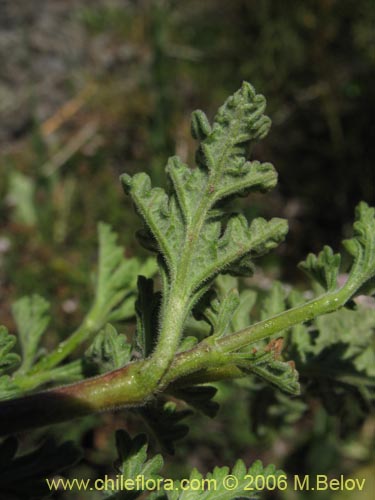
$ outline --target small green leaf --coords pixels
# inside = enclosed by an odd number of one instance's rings
[[[235,332],[249,326],[250,322],[250,315],[255,305],[257,298],[257,293],[253,290],[247,289],[240,292],[240,303],[234,314],[232,318],[232,326],[231,331]]]
[[[231,471],[228,467],[215,467],[213,471],[208,473],[204,476],[207,484],[215,485],[215,487],[203,490],[188,489],[184,488],[177,491],[166,491],[167,500],[218,500],[254,499],[259,498],[259,494],[264,491],[265,480],[268,478],[270,485],[277,485],[277,479],[281,476],[286,476],[281,470],[277,470],[275,466],[271,465],[264,467],[261,461],[257,460],[251,467],[247,469],[243,461],[238,460]],[[203,480],[203,475],[194,468],[190,475],[189,479],[194,484]],[[227,487],[227,479],[229,475],[233,479],[230,484],[231,488]],[[250,477],[253,478],[252,486],[251,492],[248,487],[250,483]]]
[[[261,319],[264,320],[276,315],[285,310],[286,307],[285,292],[281,283],[276,280],[272,285],[270,290],[265,298],[262,303],[261,314]]]
[[[152,275],[156,269],[156,264],[153,259],[149,259],[143,264],[136,258],[125,259],[123,248],[117,244],[117,236],[107,224],[100,223],[98,227],[99,235],[99,254],[98,275],[94,307],[100,310],[101,314],[108,321],[118,321],[126,319],[134,315],[135,292],[138,274],[142,273],[148,276]]]
[[[136,481],[137,478],[142,477],[143,481],[152,480],[156,481],[161,478],[160,471],[163,466],[163,459],[161,455],[156,455],[150,459],[147,459],[147,437],[143,434],[137,435],[132,439],[126,431],[121,429],[116,431],[116,445],[118,457],[115,463],[115,468],[124,478]],[[119,500],[132,500],[139,497],[144,491],[135,489],[133,490],[123,490],[108,496],[108,499]]]
[[[353,225],[354,231],[354,237],[343,242],[345,248],[354,260],[349,276],[349,278],[345,286],[356,290],[367,282],[375,277],[375,208],[368,206],[365,202],[361,202],[356,209],[356,219]]]
[[[0,326],[0,375],[13,369],[18,365],[20,361],[20,357],[18,354],[11,352],[16,342],[16,337],[9,334],[7,330],[4,326]]]
[[[200,110],[197,110],[192,113],[191,122],[191,132],[193,138],[199,140],[203,140],[211,133],[212,129],[207,117],[204,112]]]
[[[326,291],[334,291],[337,287],[337,281],[341,259],[341,254],[334,254],[332,250],[329,246],[325,246],[318,256],[311,253],[307,256],[306,260],[300,263],[299,267],[315,281],[321,285]]]
[[[239,292],[235,289],[230,289],[221,300],[219,299],[214,291],[206,295],[196,309],[195,312],[197,319],[203,318],[210,324],[212,329],[211,334],[214,338],[219,338],[227,333],[233,316],[240,303]]]
[[[130,361],[132,348],[128,342],[126,336],[119,334],[113,326],[108,323],[105,328],[100,331],[95,338],[92,344],[85,353],[84,365],[85,363],[88,372],[96,374],[105,373],[122,367]]]
[[[32,366],[36,360],[38,354],[38,350],[41,338],[46,329],[50,319],[49,313],[50,307],[49,303],[45,299],[35,294],[31,296],[23,297],[13,304],[12,311],[14,316],[18,331],[22,354],[22,362],[18,372],[22,373],[26,373]]]
[[[347,344],[344,359],[351,358],[358,371],[366,372],[368,376],[375,377],[375,309],[368,308],[360,306],[353,310],[343,309],[324,316],[317,317],[314,323],[318,331],[315,342],[313,346],[314,352],[318,354],[327,347],[333,346],[342,343]]]
[[[285,362],[281,360],[281,352],[283,345],[283,338],[271,340],[267,346],[259,350],[253,349],[253,352],[234,353],[231,355],[234,363],[246,373],[253,373],[269,383],[290,394],[297,395],[300,393],[300,386],[298,380],[298,374],[292,361]]]
[[[17,396],[21,391],[19,387],[13,382],[12,378],[8,375],[4,375],[0,376],[0,400],[8,399]]]

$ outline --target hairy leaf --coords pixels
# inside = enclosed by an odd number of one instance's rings
[[[205,115],[199,111],[193,114],[192,125],[193,135],[201,141],[198,155],[198,168],[192,170],[176,157],[170,159],[166,169],[170,186],[167,192],[160,188],[152,188],[149,177],[143,173],[130,177],[124,173],[122,180],[126,192],[132,197],[138,212],[144,220],[145,226],[142,236],[142,242],[162,255],[167,271],[167,280],[170,285],[183,274],[184,287],[192,293],[221,272],[236,272],[240,269],[247,273],[250,268],[249,256],[262,253],[277,245],[285,235],[287,228],[285,221],[276,218],[268,222],[262,219],[256,219],[249,225],[242,215],[228,214],[217,206],[218,201],[233,195],[243,194],[253,189],[267,190],[275,186],[277,176],[272,165],[246,161],[248,145],[266,134],[270,124],[269,118],[264,116],[265,98],[257,94],[249,84],[244,83],[241,89],[232,96],[220,109],[211,128]]]
[[[240,302],[239,294],[236,289],[231,289],[221,298],[212,290],[205,295],[196,308],[194,312],[197,319],[203,319],[209,323],[211,327],[211,335],[217,338],[221,337],[227,333],[232,319],[235,312],[239,306]]]
[[[138,435],[132,439],[126,431],[121,429],[116,431],[116,445],[118,457],[115,463],[115,468],[124,478],[136,480],[137,477],[142,477],[146,482],[149,478],[156,480],[160,478],[160,471],[163,466],[163,459],[161,455],[156,455],[148,460],[147,457],[147,437],[143,434]],[[131,490],[120,491],[106,497],[112,500],[132,500],[139,497],[143,491],[135,489]]]
[[[354,234],[353,238],[343,241],[344,245],[349,254],[353,257],[354,262],[350,273],[347,285],[355,287],[364,285],[369,280],[374,278],[375,274],[375,208],[369,207],[365,202],[361,202],[356,209],[356,219],[353,225],[354,230]]]
[[[128,342],[126,336],[119,334],[113,326],[107,323],[106,327],[99,332],[85,354],[84,364],[89,373],[98,374],[107,372],[121,367],[130,361],[132,348]]]
[[[286,362],[281,360],[281,352],[283,344],[283,339],[279,338],[271,341],[267,346],[259,350],[253,349],[253,352],[233,353],[233,361],[243,370],[248,373],[253,373],[262,379],[282,390],[288,393],[295,395],[300,394],[300,386],[298,380],[298,373],[293,362]]]

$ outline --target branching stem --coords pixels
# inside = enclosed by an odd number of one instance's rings
[[[30,428],[41,427],[55,423],[98,412],[145,404],[158,391],[164,390],[169,387],[182,384],[202,383],[238,375],[240,370],[228,362],[228,353],[235,351],[248,345],[281,333],[291,326],[310,320],[320,315],[332,312],[343,306],[352,294],[344,287],[334,292],[328,293],[302,305],[296,307],[223,338],[211,345],[204,341],[194,348],[177,356],[162,380],[158,383],[153,377],[159,370],[153,371],[149,360],[136,362],[104,375],[73,384],[0,403],[0,430],[1,436]]]

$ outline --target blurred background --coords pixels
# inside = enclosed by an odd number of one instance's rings
[[[243,201],[247,214],[286,217],[291,227],[286,243],[265,260],[266,280],[277,278],[295,285],[304,281],[296,265],[310,251],[319,251],[325,243],[338,249],[340,240],[349,234],[355,206],[361,200],[375,204],[375,149],[373,117],[375,106],[375,9],[373,0],[283,0],[186,0],[0,0],[0,324],[15,328],[9,310],[13,299],[34,291],[52,300],[55,337],[64,336],[77,324],[87,308],[97,248],[96,226],[99,219],[110,223],[118,231],[128,255],[143,254],[133,234],[139,225],[117,179],[122,172],[147,171],[156,185],[163,185],[167,157],[176,153],[191,163],[196,145],[190,137],[190,112],[200,107],[212,118],[218,106],[246,80],[266,96],[273,125],[269,136],[253,150],[253,158],[273,163],[279,173],[279,185],[272,193]],[[238,405],[243,390],[222,387],[220,394],[223,404],[220,420],[213,422],[198,418],[188,438],[182,444],[172,462],[180,475],[197,465],[203,470],[243,457],[248,462],[259,457],[298,473],[370,473],[369,456],[375,421],[368,419],[349,436],[340,435],[334,420],[319,406],[305,418],[280,425],[259,434],[249,424],[249,404]],[[119,423],[119,417],[106,416],[96,430],[82,428],[79,435],[88,452],[82,467],[85,475],[102,473],[111,461],[111,432]],[[318,498],[353,499],[358,497],[320,494]]]

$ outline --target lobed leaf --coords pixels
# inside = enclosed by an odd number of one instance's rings
[[[276,246],[286,236],[287,223],[279,218],[268,222],[261,218],[253,220],[250,226],[242,215],[228,213],[222,208],[218,208],[218,202],[234,195],[243,195],[254,189],[264,191],[270,189],[276,184],[277,176],[272,165],[246,161],[249,145],[265,135],[270,125],[269,117],[264,116],[265,98],[256,94],[252,86],[245,82],[242,86],[219,110],[211,127],[203,112],[197,110],[192,117],[192,134],[201,141],[197,156],[198,167],[192,170],[177,157],[170,158],[166,168],[168,183],[167,191],[157,187],[153,188],[149,177],[144,172],[131,177],[125,173],[121,178],[126,193],[130,195],[145,225],[140,235],[142,244],[162,255],[161,267],[167,270],[163,293],[167,294],[172,283],[182,275],[187,283],[181,284],[192,296],[205,284],[211,281],[221,272],[248,274],[252,271],[251,257],[261,254]]]
[[[329,246],[324,246],[323,250],[316,257],[314,254],[310,253],[306,259],[299,264],[299,268],[303,270],[307,274],[315,281],[321,285],[326,291],[334,291],[337,287],[337,281],[341,259],[341,254],[334,254],[332,250]]]
[[[365,202],[361,202],[356,209],[356,218],[353,225],[354,231],[354,237],[343,242],[345,248],[352,257],[354,261],[350,273],[347,285],[358,288],[366,284],[369,280],[373,280],[375,276],[375,208],[368,206]]]
[[[117,369],[122,367],[130,361],[132,348],[128,342],[126,336],[119,334],[113,326],[108,323],[97,335],[85,354],[84,363],[85,368],[89,373],[100,374]]]
[[[297,395],[300,393],[300,387],[298,379],[298,374],[294,362],[281,360],[281,352],[283,344],[283,338],[273,340],[264,348],[257,350],[254,348],[252,352],[236,353],[233,354],[233,360],[237,366],[246,373],[252,373],[281,390],[290,394]]]
[[[117,234],[106,224],[100,223],[98,227],[99,235],[99,253],[98,274],[94,307],[100,310],[107,321],[117,321],[129,318],[134,314],[135,292],[138,275],[143,273],[147,276],[152,275],[156,269],[156,264],[153,259],[149,259],[143,264],[136,258],[125,259],[123,248],[117,244]]]
[[[265,479],[271,476],[271,483],[275,483],[280,476],[285,475],[282,470],[277,470],[275,466],[271,465],[264,467],[260,460],[255,461],[252,466],[247,469],[243,461],[238,460],[231,471],[229,467],[215,467],[213,471],[208,473],[204,476],[195,468],[191,473],[189,479],[192,484],[198,484],[205,478],[207,484],[211,484],[210,488],[200,490],[192,489],[179,489],[179,491],[165,491],[167,500],[222,500],[249,499],[254,499],[259,498],[259,494],[264,490],[264,482],[260,479]],[[233,476],[236,480],[230,484],[235,486],[230,489],[226,487],[227,484],[226,479],[228,475]],[[251,484],[253,490],[249,490],[250,476],[254,478]]]
[[[197,305],[194,311],[195,316],[199,319],[204,319],[211,327],[211,333],[215,338],[219,338],[227,333],[234,314],[240,303],[240,299],[238,291],[235,289],[231,289],[220,299],[214,291],[207,293]]]
[[[121,429],[116,431],[116,445],[118,457],[114,465],[116,469],[124,478],[136,480],[137,477],[142,477],[145,482],[150,479],[157,480],[162,477],[159,474],[163,466],[163,459],[161,455],[156,455],[150,459],[147,458],[147,437],[143,434],[137,435],[132,439],[125,430]],[[121,490],[107,496],[108,499],[115,500],[134,500],[144,493],[140,490],[135,489],[133,490]]]

